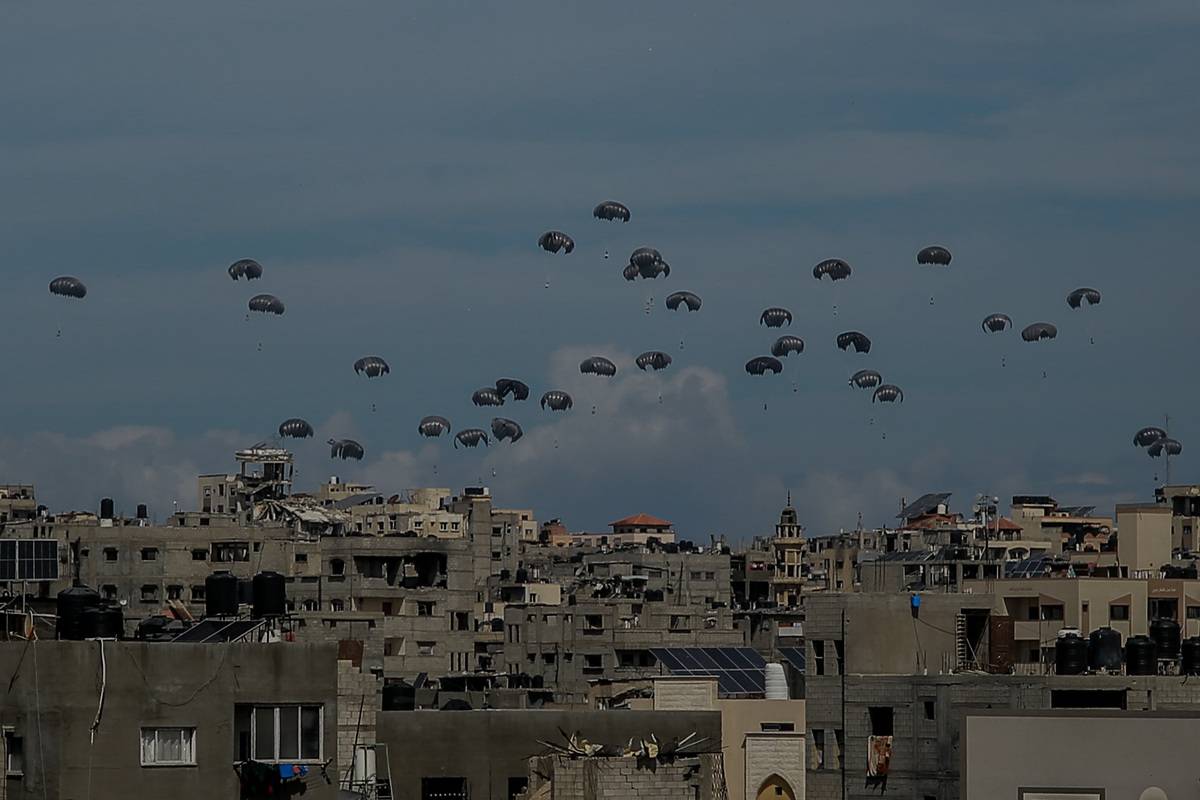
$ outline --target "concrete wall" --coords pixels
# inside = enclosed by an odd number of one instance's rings
[[[574,759],[558,756],[531,759],[530,772],[537,786],[544,792],[543,783],[550,783],[550,793],[543,795],[558,800],[628,800],[633,797],[657,800],[715,800],[719,795],[713,789],[714,772],[719,777],[719,767],[713,763],[720,756],[703,755],[643,766],[634,758],[606,758]]]
[[[398,800],[420,800],[422,777],[466,777],[472,800],[508,800],[509,779],[526,777],[529,758],[548,752],[538,741],[562,742],[560,730],[579,734],[593,742],[624,746],[630,738],[655,734],[660,742],[683,738],[693,732],[710,740],[705,745],[717,750],[721,740],[721,720],[718,712],[588,711],[549,710],[489,711],[382,711],[377,718],[377,740],[386,746],[390,763],[394,797]]]
[[[754,800],[763,781],[773,773],[783,777],[792,788],[797,798],[803,798],[805,793],[805,700],[721,700],[716,704],[721,712],[723,752],[729,800]],[[791,723],[793,731],[763,731],[763,723]]]
[[[1022,787],[1101,789],[1107,798],[1139,798],[1148,787],[1158,787],[1170,798],[1194,797],[1200,772],[1195,753],[1196,739],[1200,732],[1200,715],[1162,714],[1115,715],[1104,712],[1058,712],[1042,714],[966,713],[963,729],[963,796],[969,800],[1007,800],[1018,797]]]
[[[1172,513],[1168,506],[1151,504],[1122,504],[1117,506],[1118,546],[1118,557],[1121,564],[1129,569],[1131,574],[1136,571],[1156,571],[1163,565],[1171,563]]]
[[[9,799],[78,798],[91,797],[177,797],[185,784],[196,797],[237,797],[238,780],[232,766],[237,757],[234,729],[235,703],[315,703],[324,707],[323,750],[332,776],[337,776],[336,743],[337,709],[336,651],[331,647],[284,643],[265,645],[207,645],[104,642],[105,691],[104,712],[92,745],[89,732],[98,707],[102,665],[100,642],[38,642],[0,642],[0,674],[16,678],[0,706],[0,726],[10,726],[24,739],[25,777],[8,780]],[[196,767],[142,767],[140,763],[140,727],[195,727]],[[334,798],[336,785],[313,783],[306,797]]]
[[[696,711],[713,710],[717,708],[717,679],[713,677],[680,677],[664,676],[653,679],[654,693],[653,706],[655,711]]]

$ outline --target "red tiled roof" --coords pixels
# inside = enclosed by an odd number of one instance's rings
[[[610,523],[610,527],[657,527],[670,528],[672,523],[644,513],[639,513]]]
[[[1021,530],[1021,526],[1020,526],[1010,519],[1006,517],[1000,517],[1000,518],[996,526],[998,530],[1010,530],[1017,531]]]

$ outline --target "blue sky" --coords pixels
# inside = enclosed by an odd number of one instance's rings
[[[546,3],[211,4],[187,9],[147,3],[8,6],[0,15],[0,259],[0,330],[8,347],[0,413],[0,481],[34,481],[52,507],[89,507],[106,494],[164,512],[195,504],[194,474],[232,468],[231,450],[270,435],[284,417],[307,417],[318,436],[298,448],[302,486],[336,472],[393,491],[416,485],[488,482],[501,499],[590,530],[635,510],[666,516],[693,538],[767,531],[790,488],[813,533],[886,521],[905,495],[952,490],[961,509],[974,493],[1051,492],[1065,502],[1101,504],[1147,497],[1163,468],[1132,447],[1132,432],[1171,413],[1171,433],[1186,445],[1171,477],[1193,480],[1196,316],[1197,107],[1194,95],[1200,12],[1193,3],[1026,3],[994,9],[940,4],[661,4],[648,7]],[[560,418],[523,403],[504,407],[528,432],[518,445],[463,452],[415,436],[420,416],[440,412],[459,428],[486,425],[491,416],[469,405],[471,391],[505,374],[575,394],[576,410]],[[778,335],[757,325],[761,309],[788,306],[807,348],[777,379],[746,377],[741,366]],[[1059,339],[1038,345],[981,334],[979,320],[992,311],[1059,324]],[[907,393],[902,407],[875,408],[845,383],[861,367],[875,367]],[[673,266],[666,280],[626,283],[619,274],[629,250],[655,245]],[[258,290],[277,293],[289,306],[284,318],[245,320],[245,300]],[[323,440],[353,436],[368,448],[362,464],[331,464]],[[80,276],[91,290],[82,304],[49,296],[46,284],[61,273]],[[583,380],[575,365],[592,353],[619,361],[615,381]],[[913,254],[928,243],[946,244],[956,255],[949,271],[918,268]],[[567,230],[579,244],[573,255],[549,256],[534,245],[547,228]],[[834,255],[854,265],[849,282],[817,284],[811,266]],[[656,376],[638,374],[631,359],[647,348],[670,351],[676,363]],[[696,290],[706,303],[695,315],[667,313],[661,300],[674,289]],[[628,226],[592,221],[591,206],[612,197],[634,210]],[[251,285],[229,281],[224,268],[242,256],[261,260],[267,275]],[[833,337],[855,327],[875,341],[868,357],[838,353]],[[350,366],[367,353],[386,357],[393,374],[368,384]],[[1063,298],[1081,284],[1104,292],[1100,307],[1072,313]]]

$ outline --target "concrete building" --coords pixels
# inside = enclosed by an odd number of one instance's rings
[[[999,800],[1003,798],[1100,800],[1125,797],[1152,800],[1193,796],[1200,775],[1193,752],[1200,716],[1194,711],[1120,712],[1097,710],[1010,711],[967,709],[962,725],[962,796],[968,800]]]
[[[799,523],[796,510],[792,506],[789,492],[788,503],[782,511],[771,543],[775,556],[774,600],[777,605],[788,608],[798,606],[807,580],[805,558],[807,547],[803,526]]]
[[[1049,544],[1051,553],[1083,549],[1098,538],[1105,539],[1113,529],[1113,518],[1095,514],[1094,506],[1062,506],[1052,497],[1045,495],[1014,495],[1011,504],[1011,519],[1022,529],[1021,538],[1027,541],[1043,541]]]
[[[1119,504],[1117,508],[1118,542],[1117,555],[1120,564],[1130,576],[1148,577],[1157,573],[1163,567],[1172,563],[1172,534],[1173,513],[1171,508],[1160,504]]]
[[[632,546],[644,546],[650,544],[667,544],[676,542],[676,535],[671,523],[648,514],[640,513],[610,523],[611,532],[606,534],[590,533],[571,533],[570,545],[589,548]]]
[[[27,484],[7,484],[0,486],[0,528],[10,522],[17,522],[33,520],[36,515],[37,506],[34,486]]]
[[[14,681],[0,706],[0,723],[7,759],[1,794],[6,800],[119,796],[175,797],[183,791],[205,797],[237,797],[239,777],[230,766],[244,760],[304,765],[308,770],[306,797],[335,798],[339,772],[336,754],[337,698],[336,651],[330,647],[282,643],[266,645],[34,641],[0,643],[0,671]]]
[[[1172,513],[1172,553],[1179,557],[1191,558],[1200,551],[1200,485],[1196,484],[1162,486],[1155,491],[1155,501],[1170,508]]]

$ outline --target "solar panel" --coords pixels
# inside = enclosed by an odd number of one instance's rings
[[[779,649],[780,655],[791,664],[794,668],[803,673],[805,669],[806,660],[805,649],[801,647],[783,647]]]
[[[59,579],[58,542],[52,539],[34,539],[30,540],[0,540],[0,581],[51,581]]]
[[[264,624],[263,620],[203,620],[188,629],[171,641],[182,643],[206,643],[235,641],[247,635]]]
[[[727,647],[723,648],[652,648],[652,653],[666,671],[673,675],[717,677],[719,693],[725,696],[741,696],[765,693],[765,661],[754,649],[746,648]]]

